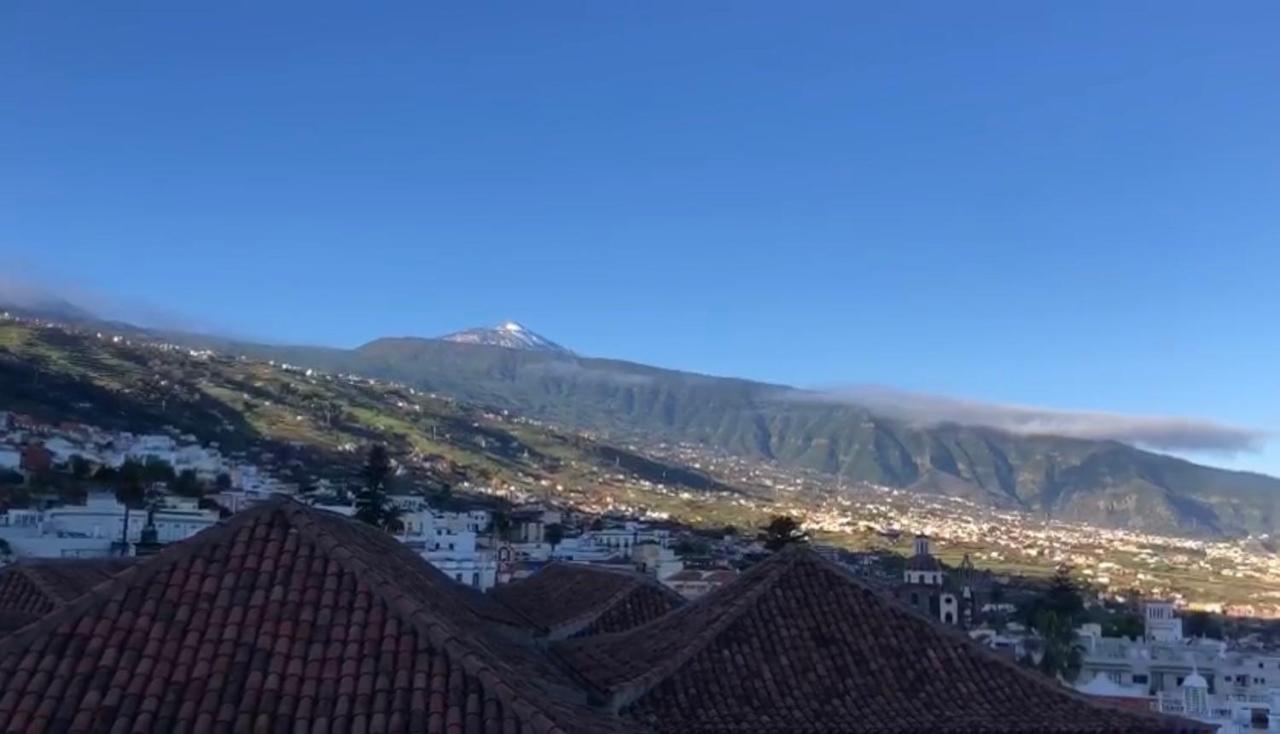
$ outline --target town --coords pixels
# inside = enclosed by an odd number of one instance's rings
[[[1269,634],[1229,635],[1225,626],[1205,627],[1205,613],[1227,611],[1151,585],[1148,573],[1129,574],[1113,560],[1122,548],[1138,562],[1155,562],[1151,547],[1170,553],[1166,564],[1232,563],[1256,577],[1275,572],[1275,565],[1244,565],[1241,546],[1048,524],[1032,529],[1018,518],[942,501],[923,501],[883,487],[840,493],[819,506],[722,497],[754,512],[780,512],[763,528],[727,525],[711,530],[676,521],[666,512],[628,507],[610,497],[587,508],[554,501],[546,487],[469,487],[457,492],[385,491],[380,523],[400,544],[456,583],[494,596],[538,618],[542,584],[583,583],[564,568],[599,569],[606,579],[645,579],[625,590],[649,595],[646,602],[670,609],[729,587],[773,551],[799,541],[883,594],[973,639],[1008,660],[1070,678],[1078,692],[1126,707],[1194,718],[1221,727],[1280,726],[1280,651]],[[176,432],[138,435],[79,424],[45,425],[23,414],[0,412],[0,478],[5,504],[0,520],[0,546],[12,580],[40,574],[42,559],[124,562],[156,555],[252,509],[288,496],[329,515],[360,519],[369,508],[367,489],[319,483],[305,490],[273,476],[271,471]],[[1062,655],[1038,610],[1057,587],[989,567],[1014,552],[1060,568],[1054,583],[1071,586],[1077,608],[1058,611],[1077,622],[1078,655]],[[404,468],[377,445],[370,451],[363,477],[385,490]],[[590,615],[573,622],[553,616],[544,623],[550,635],[565,639],[602,618]],[[859,536],[879,539],[880,546],[851,549],[829,540]],[[753,466],[749,479],[759,485],[778,484],[782,478]],[[35,619],[10,608],[2,616],[13,630]],[[790,480],[780,495],[809,493],[808,479]],[[1184,635],[1183,618],[1190,613],[1201,626],[1195,636]],[[947,564],[959,548],[979,549]],[[730,475],[723,466],[703,467],[716,476]],[[909,554],[892,552],[903,540],[911,544]],[[644,491],[661,495],[663,486],[649,482]],[[675,499],[690,503],[694,495],[683,491]],[[940,540],[951,550],[934,555]],[[1072,568],[1083,585],[1064,575]]]

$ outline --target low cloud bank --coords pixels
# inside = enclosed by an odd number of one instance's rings
[[[922,426],[932,426],[947,423],[987,427],[1018,434],[1044,434],[1095,440],[1113,440],[1165,451],[1191,451],[1227,454],[1259,451],[1268,435],[1264,431],[1192,418],[1127,415],[1103,412],[1059,410],[1019,405],[991,403],[937,395],[923,394],[876,386],[856,386],[812,392],[818,399],[839,401],[862,406],[877,414]]]

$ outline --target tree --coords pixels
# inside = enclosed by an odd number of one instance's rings
[[[1204,611],[1194,611],[1184,615],[1183,622],[1185,634],[1189,637],[1199,637],[1219,640],[1223,638],[1223,624],[1221,619]]]
[[[550,545],[551,555],[554,555],[556,546],[560,544],[564,538],[564,527],[559,523],[553,523],[546,526],[544,533],[544,539]]]
[[[1063,619],[1072,624],[1084,609],[1083,598],[1079,588],[1071,576],[1071,568],[1066,565],[1061,565],[1056,570],[1046,597],[1046,607],[1057,614],[1059,618]]]
[[[505,541],[509,539],[513,523],[510,513],[503,510],[492,512],[490,523],[490,532],[494,539],[501,541]]]
[[[1036,617],[1032,626],[1038,634],[1042,654],[1036,667],[1047,675],[1056,677],[1060,676],[1068,681],[1074,680],[1080,670],[1082,661],[1082,648],[1078,641],[1070,618],[1064,617],[1049,609],[1043,609]]]
[[[77,480],[83,480],[88,479],[92,471],[92,466],[89,461],[79,454],[73,454],[70,458],[69,462],[72,476]]]
[[[364,485],[355,498],[356,508],[355,519],[365,523],[389,531],[396,529],[399,525],[400,510],[391,503],[387,494],[387,485],[391,472],[391,462],[386,447],[380,444],[376,444],[370,448],[363,471]]]
[[[117,483],[119,472],[116,468],[106,465],[101,465],[94,473],[92,477],[95,481],[106,483],[113,485]]]
[[[192,469],[184,469],[177,476],[172,485],[172,489],[173,493],[179,496],[190,497],[199,497],[203,495],[204,491],[204,485],[199,479],[197,473]]]
[[[163,482],[170,483],[176,479],[176,472],[171,464],[167,461],[158,457],[150,456],[146,460],[143,466],[145,481],[149,483]]]
[[[771,551],[778,551],[791,544],[804,543],[808,542],[808,535],[797,520],[789,516],[774,516],[769,523],[763,529],[765,547]]]
[[[124,520],[121,541],[125,549],[128,547],[129,539],[128,532],[131,509],[141,506],[145,498],[146,471],[144,465],[132,457],[124,461],[118,471],[116,477],[115,495],[117,499],[124,507]]]
[[[229,473],[221,472],[215,477],[215,487],[218,492],[229,492],[233,487],[233,482]]]
[[[1144,618],[1136,614],[1125,612],[1119,612],[1114,614],[1103,623],[1103,635],[1107,637],[1120,637],[1132,639],[1139,639],[1143,637],[1145,630]]]
[[[731,524],[724,527],[721,532],[722,537],[736,537],[739,532],[738,528],[734,525]]]

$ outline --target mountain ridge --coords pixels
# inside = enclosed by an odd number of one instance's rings
[[[189,335],[165,334],[165,339],[308,367],[388,380],[569,427],[642,442],[683,442],[750,459],[826,474],[839,482],[860,482],[948,496],[1094,525],[1198,536],[1237,536],[1280,532],[1280,478],[1211,467],[1115,441],[1052,435],[1017,434],[983,426],[949,423],[922,425],[883,415],[847,401],[823,400],[821,394],[788,386],[673,370],[621,360],[580,356],[567,352],[525,349],[415,337],[381,337],[354,349],[257,344]]]

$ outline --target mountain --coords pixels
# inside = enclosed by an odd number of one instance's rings
[[[1280,532],[1280,478],[1208,467],[1112,441],[1009,433],[983,427],[954,424],[921,425],[887,417],[865,407],[791,387],[669,370],[621,361],[430,339],[391,338],[375,340],[354,350],[236,345],[243,353],[331,370],[389,379],[475,403],[511,409],[528,416],[638,441],[679,441],[788,467],[826,473],[845,483],[862,482],[959,497],[992,506],[1013,508],[1065,520],[1145,531],[1211,537]]]
[[[927,425],[886,416],[881,410],[786,386],[689,373],[615,360],[580,357],[561,349],[510,348],[470,340],[385,338],[351,349],[253,344],[188,335],[163,334],[166,341],[340,373],[390,380],[476,405],[501,409],[564,426],[595,431],[614,441],[692,443],[710,450],[831,475],[838,485],[862,482],[948,496],[1094,525],[1206,537],[1280,533],[1280,478],[1208,467],[1112,441],[1010,433],[984,427],[951,423]]]
[[[364,455],[354,448],[375,441],[387,444],[422,485],[510,483],[605,487],[616,474],[696,491],[737,491],[697,470],[644,457],[620,447],[493,414],[480,406],[425,394],[396,385],[350,377],[312,374],[288,365],[174,348],[167,343],[99,338],[93,331],[0,320],[0,410],[27,414],[46,424],[83,423],[105,429],[149,434],[173,430],[219,446],[224,453],[246,457],[303,486],[325,478],[345,485],[358,474]]]
[[[570,350],[540,335],[513,321],[507,321],[495,327],[486,327],[474,328],[445,335],[440,340],[457,343],[482,345],[524,350],[549,352],[566,355],[573,354]]]

